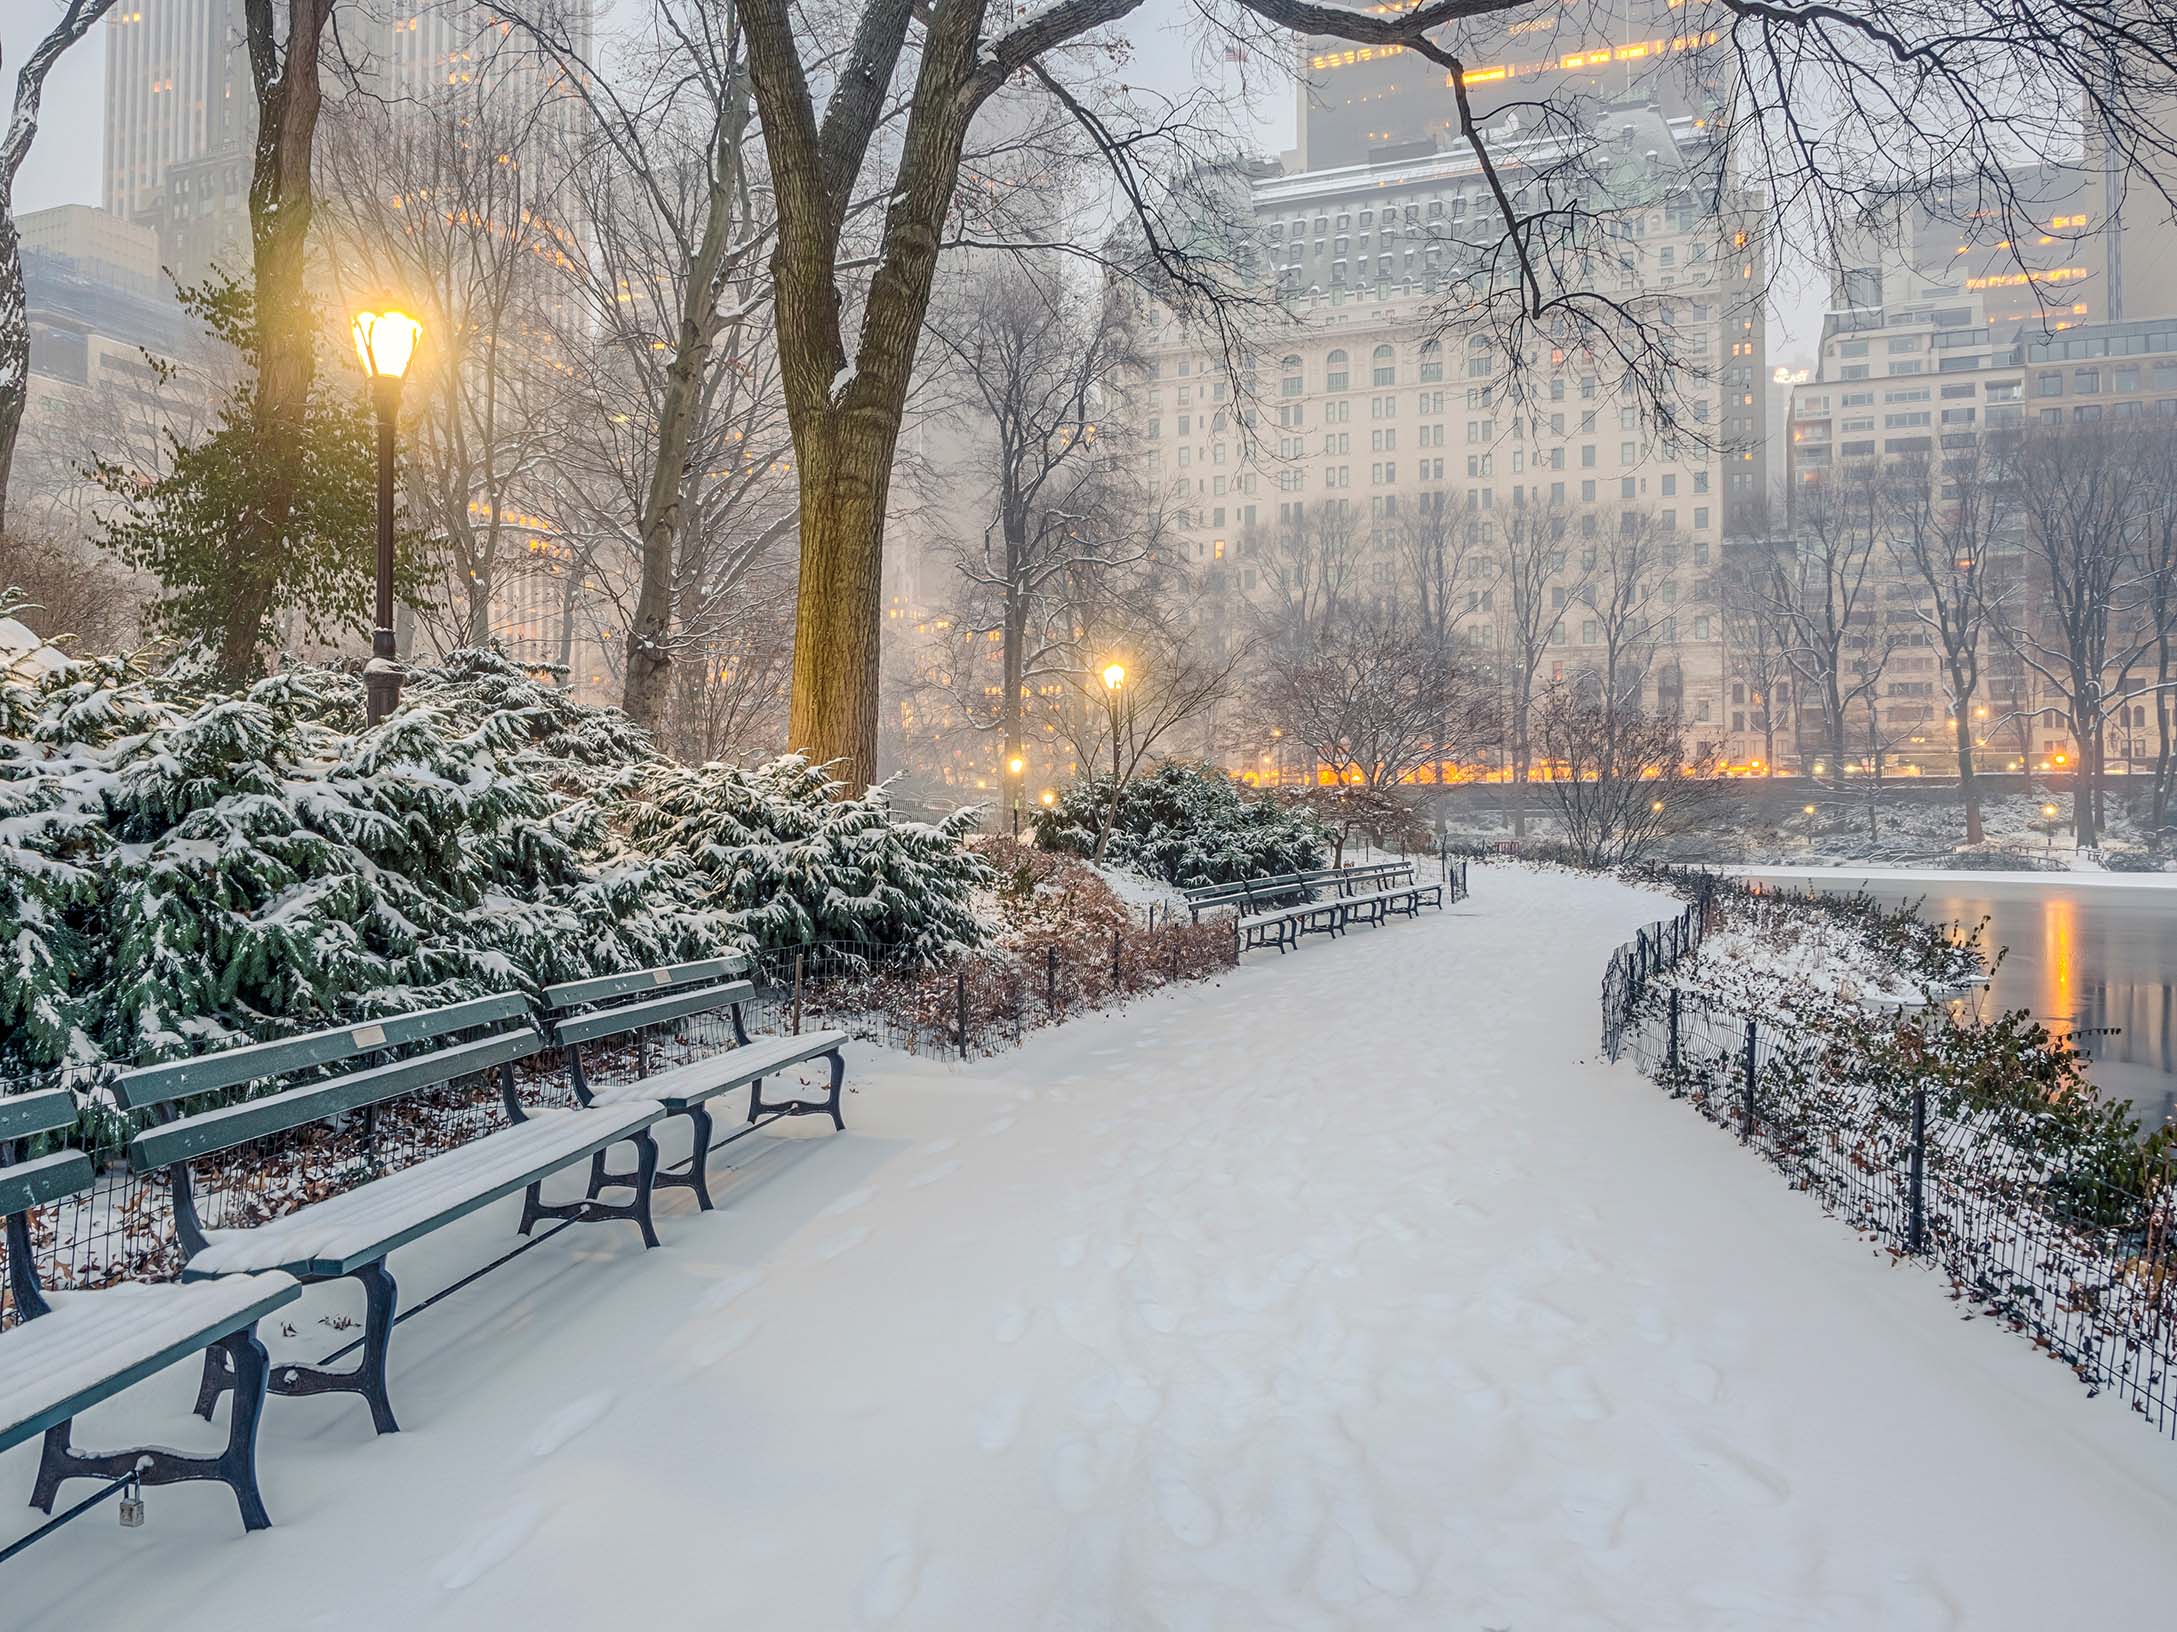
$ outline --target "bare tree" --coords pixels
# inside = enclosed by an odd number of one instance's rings
[[[45,79],[66,49],[80,41],[113,4],[113,0],[66,0],[60,17],[32,50],[17,75],[15,97],[5,134],[0,136],[0,525],[4,527],[13,455],[27,399],[29,376],[29,336],[20,241],[13,200],[13,187],[37,134]]]
[[[1247,557],[1260,563],[1262,594],[1259,616],[1265,627],[1279,638],[1307,642],[1335,623],[1357,594],[1361,545],[1358,520],[1350,500],[1333,497],[1298,503],[1271,527],[1249,531],[1241,541]]]
[[[632,472],[614,456],[609,470],[633,475],[632,548],[636,572],[622,627],[623,709],[641,724],[664,723],[676,640],[700,646],[707,636],[676,619],[676,588],[696,581],[688,539],[713,470],[729,490],[772,473],[788,461],[751,462],[745,441],[729,467],[706,457],[704,430],[719,426],[718,395],[736,389],[726,376],[749,369],[749,352],[769,345],[746,332],[770,294],[761,281],[762,259],[773,243],[770,197],[757,183],[756,110],[743,8],[697,0],[646,0],[614,74],[602,73],[585,55],[566,12],[549,0],[481,0],[555,66],[591,116],[591,150],[578,178],[593,253],[573,255],[571,272],[584,287],[605,348],[635,378],[646,407],[636,434],[598,433],[608,454],[640,453]],[[790,508],[757,530],[773,540],[792,528]],[[709,574],[700,579],[713,595],[724,588]],[[744,569],[762,552],[740,552]],[[586,554],[604,559],[594,538]]]
[[[1588,866],[1609,867],[1639,860],[1667,837],[1697,826],[1709,816],[1717,799],[1714,756],[1691,758],[1677,715],[1628,707],[1609,717],[1600,699],[1583,699],[1573,687],[1559,681],[1547,687],[1539,700],[1538,737],[1552,776],[1545,787],[1573,851]]]
[[[1108,795],[1094,855],[1101,860],[1125,788],[1178,732],[1236,696],[1254,649],[1247,640],[1203,641],[1191,615],[1196,586],[1176,565],[1151,556],[1134,569],[1084,576],[1072,605],[1073,646],[1061,689],[1042,709],[1052,739],[1065,743],[1084,774],[1108,778]]]
[[[1782,696],[1788,694],[1792,673],[1774,611],[1770,588],[1775,571],[1772,555],[1779,545],[1767,535],[1727,548],[1724,562],[1718,574],[1718,595],[1730,684],[1743,690],[1747,715],[1763,739],[1763,765],[1772,775],[1780,769],[1777,753],[1778,732],[1790,720]]]
[[[1991,0],[1963,12],[1948,0],[1716,0],[1713,27],[1667,37],[1653,50],[1657,70],[1735,93],[1708,121],[1708,153],[1695,177],[1656,182],[1571,91],[1534,98],[1517,121],[1484,121],[1470,92],[1469,23],[1487,38],[1537,0],[1438,0],[1363,10],[1308,0],[1225,0],[1199,9],[1205,26],[1241,43],[1279,46],[1278,31],[1339,37],[1376,52],[1407,52],[1445,78],[1455,134],[1473,153],[1494,207],[1445,284],[1443,322],[1480,330],[1516,401],[1528,358],[1558,352],[1590,359],[1610,386],[1634,396],[1659,437],[1714,445],[1722,435],[1687,406],[1707,400],[1709,325],[1680,291],[1637,292],[1621,275],[1632,252],[1613,231],[1629,188],[1682,189],[1684,207],[1743,223],[1749,284],[1765,217],[1837,229],[1943,182],[1930,207],[1993,246],[2032,243],[2030,203],[2011,179],[2014,155],[2087,144],[2109,170],[2150,178],[2176,170],[2177,140],[2163,115],[2177,88],[2177,17],[2163,0],[2114,9],[2049,8],[2035,0]],[[773,0],[744,0],[749,70],[780,216],[772,257],[784,381],[803,496],[792,736],[857,786],[876,774],[882,540],[893,460],[939,254],[951,241],[968,133],[980,110],[1009,85],[1063,110],[1107,164],[1143,238],[1143,283],[1172,305],[1203,310],[1233,288],[1189,256],[1202,234],[1167,230],[1162,214],[1190,167],[1160,179],[1117,79],[1095,75],[1121,48],[1100,30],[1136,11],[1142,0],[1066,0],[1003,11],[982,0],[918,7],[909,0],[863,0],[850,15]],[[838,278],[849,223],[870,199],[884,200],[863,286],[850,297]]]
[[[1967,845],[1981,844],[1984,833],[1974,751],[1974,733],[1983,645],[1991,638],[1991,583],[2002,583],[1991,572],[1991,558],[2013,523],[2011,489],[1995,458],[1978,439],[1970,447],[1944,450],[1936,460],[1901,460],[1885,473],[1889,547],[1901,571],[1924,592],[1915,597],[1914,612],[1929,636],[1944,678],[1944,696],[1952,726]]]
[[[1883,557],[1878,524],[1882,509],[1880,472],[1870,465],[1846,465],[1795,492],[1785,545],[1769,553],[1768,607],[1784,640],[1784,656],[1794,675],[1803,714],[1807,688],[1812,687],[1818,701],[1829,775],[1841,781],[1846,771],[1852,707],[1878,688],[1895,639],[1882,618],[1876,565]]]
[[[1498,648],[1508,692],[1508,720],[1512,781],[1522,787],[1528,782],[1532,759],[1532,717],[1539,673],[1546,651],[1560,640],[1567,612],[1585,590],[1590,569],[1584,565],[1576,576],[1568,572],[1570,516],[1563,506],[1527,504],[1498,511],[1493,532],[1494,612],[1499,628]],[[1515,832],[1524,833],[1524,803],[1515,804]]]
[[[2164,425],[2150,437],[2146,455],[2151,475],[2151,502],[2142,525],[2141,565],[2144,584],[2139,606],[2151,632],[2153,645],[2152,705],[2156,728],[2156,754],[2148,825],[2157,832],[2171,824],[2173,782],[2177,782],[2177,719],[2173,719],[2173,693],[2177,693],[2177,432]]]
[[[2134,615],[2153,594],[2152,574],[2142,570],[2154,499],[2145,445],[2123,430],[2097,423],[2031,428],[2007,442],[2006,457],[2036,574],[2030,590],[2001,622],[1999,633],[2010,649],[2062,699],[2065,721],[2077,750],[2073,826],[2081,846],[2096,845],[2104,828],[2104,733],[2124,697],[2128,676],[2159,643],[2149,619]]]
[[[1339,783],[1390,789],[1413,781],[1424,768],[1449,760],[1467,760],[1496,743],[1486,677],[1394,605],[1357,608],[1306,646],[1280,641],[1265,654],[1258,704]]]
[[[997,640],[999,669],[995,710],[982,706],[984,686],[954,686],[954,699],[973,726],[997,731],[1007,767],[1025,753],[1026,702],[1036,686],[1072,668],[1071,588],[1081,580],[1122,570],[1141,560],[1159,532],[1145,495],[1134,492],[1120,460],[1126,433],[1103,415],[1117,372],[1139,362],[1127,315],[1105,293],[1077,282],[1059,257],[1048,255],[985,263],[933,308],[930,329],[944,376],[974,432],[966,469],[941,473],[987,496],[989,519],[979,540],[961,540],[954,559],[963,593],[952,622],[959,646],[948,673],[981,681],[974,647]]]
[[[419,598],[418,609],[442,647],[485,644],[506,580],[535,569],[543,553],[534,547],[566,457],[569,371],[551,340],[554,314],[570,297],[563,271],[577,239],[568,216],[566,142],[551,117],[557,96],[517,98],[505,76],[489,73],[416,104],[352,95],[329,117],[319,160],[326,219],[339,248],[325,257],[328,279],[359,297],[389,286],[417,305],[433,343],[402,399],[415,424],[404,466],[414,513],[439,551],[440,594]]]

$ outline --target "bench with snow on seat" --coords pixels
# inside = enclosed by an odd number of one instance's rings
[[[781,1036],[749,1034],[743,1013],[749,1003],[777,998],[778,990],[750,981],[746,959],[724,957],[569,982],[544,989],[551,1038],[562,1048],[573,1089],[584,1104],[605,1107],[631,1100],[661,1103],[668,1115],[685,1116],[692,1126],[691,1153],[685,1171],[659,1170],[653,1183],[693,1189],[700,1210],[712,1208],[705,1162],[710,1152],[784,1116],[828,1114],[840,1131],[845,1032],[832,1030]],[[652,1073],[642,1040],[645,1030],[721,1010],[729,1013],[735,1047]],[[592,1083],[581,1053],[584,1045],[632,1033],[638,1038],[638,1078],[603,1088]],[[829,1089],[825,1099],[764,1099],[763,1080],[819,1058],[829,1061]],[[750,1090],[744,1127],[714,1145],[710,1101],[745,1086]],[[589,1194],[631,1182],[630,1175],[608,1173],[601,1152],[593,1163]]]
[[[126,1283],[99,1291],[47,1292],[38,1279],[31,1223],[32,1210],[90,1190],[96,1175],[89,1155],[68,1148],[29,1158],[21,1155],[33,1139],[74,1129],[79,1113],[69,1092],[56,1089],[0,1099],[0,1213],[4,1213],[9,1287],[17,1321],[0,1334],[0,1452],[42,1434],[44,1444],[30,1504],[49,1515],[64,1480],[135,1477],[144,1486],[203,1480],[226,1484],[235,1496],[246,1531],[268,1527],[255,1466],[257,1431],[267,1378],[267,1355],[254,1330],[258,1318],[300,1297],[295,1278],[275,1271],[195,1284]],[[220,1353],[236,1384],[226,1446],[215,1456],[190,1455],[156,1446],[109,1452],[79,1452],[71,1443],[74,1416],[160,1371],[199,1353]]]
[[[185,1254],[184,1281],[280,1269],[306,1284],[353,1278],[365,1293],[361,1360],[351,1372],[284,1364],[271,1371],[269,1392],[289,1396],[351,1391],[365,1396],[378,1433],[397,1431],[385,1377],[398,1289],[384,1261],[391,1252],[518,1191],[525,1194],[520,1234],[545,1217],[634,1222],[647,1246],[656,1246],[649,1179],[658,1161],[649,1126],[665,1114],[661,1106],[632,1099],[598,1110],[528,1106],[519,1095],[514,1066],[546,1048],[521,995],[508,993],[132,1070],[115,1079],[122,1107],[162,1119],[135,1136],[128,1155],[133,1170],[170,1173],[177,1235]],[[378,1109],[393,1101],[494,1073],[506,1125],[251,1228],[205,1228],[190,1175],[194,1161],[319,1123],[359,1124],[367,1158],[374,1167],[381,1157]],[[541,1201],[542,1181],[622,1141],[635,1146],[638,1164],[635,1199],[617,1207],[590,1200],[555,1206]],[[184,1103],[314,1071],[323,1076],[261,1096],[183,1114]],[[235,1376],[217,1349],[208,1351],[197,1411],[206,1417]]]
[[[1237,912],[1235,927],[1243,949],[1274,945],[1282,952],[1297,945],[1304,935],[1316,933],[1340,934],[1355,922],[1382,923],[1390,912],[1414,916],[1424,899],[1441,908],[1443,885],[1417,882],[1410,861],[1291,872],[1184,890],[1194,921],[1207,909],[1231,905]]]
[[[1400,862],[1344,870],[1336,884],[1345,912],[1345,924],[1358,920],[1379,925],[1392,913],[1416,917],[1423,902],[1443,908],[1444,885],[1440,882],[1419,882],[1412,862]]]

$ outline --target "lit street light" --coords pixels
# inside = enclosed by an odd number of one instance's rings
[[[364,670],[367,722],[374,724],[386,717],[398,703],[402,677],[396,653],[393,623],[394,537],[394,458],[397,415],[402,385],[421,333],[421,323],[390,306],[384,311],[358,311],[353,322],[352,334],[365,374],[371,381],[378,428],[378,482],[375,604],[372,655]]]

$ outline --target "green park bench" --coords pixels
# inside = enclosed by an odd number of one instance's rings
[[[604,1110],[626,1102],[657,1104],[667,1116],[685,1116],[692,1126],[691,1154],[685,1171],[657,1171],[653,1182],[693,1189],[700,1209],[711,1209],[706,1167],[710,1151],[782,1116],[828,1114],[840,1131],[846,1032],[829,1029],[788,1036],[752,1036],[744,1023],[746,1006],[778,995],[748,978],[746,959],[725,958],[672,965],[554,985],[545,989],[546,1016],[553,1041],[562,1048],[575,1093],[584,1105]],[[728,1050],[652,1072],[647,1051],[638,1048],[636,1077],[607,1086],[594,1085],[583,1058],[583,1047],[722,1010],[729,1014],[735,1046]],[[764,1099],[763,1080],[818,1058],[830,1062],[829,1092],[825,1099]],[[713,1145],[711,1102],[743,1087],[750,1089],[744,1128]],[[633,1182],[633,1175],[608,1173],[602,1150],[593,1160],[589,1196]]]
[[[516,1065],[545,1049],[522,995],[507,993],[127,1071],[115,1080],[122,1108],[163,1118],[134,1137],[128,1159],[135,1172],[169,1172],[185,1283],[278,1270],[307,1285],[352,1277],[363,1289],[366,1310],[360,1362],[349,1372],[286,1364],[273,1368],[267,1386],[275,1395],[363,1394],[379,1433],[397,1431],[385,1377],[398,1290],[385,1262],[391,1252],[518,1191],[526,1192],[519,1232],[526,1236],[540,1218],[634,1221],[647,1247],[658,1244],[649,1209],[658,1154],[648,1128],[666,1113],[659,1103],[628,1098],[608,1107],[569,1109],[527,1106],[517,1090]],[[486,1073],[495,1073],[506,1124],[251,1228],[204,1228],[190,1174],[194,1163],[260,1140],[325,1123],[360,1124],[368,1151],[375,1151],[383,1107]],[[559,1206],[541,1201],[542,1181],[623,1141],[636,1147],[635,1197],[616,1207],[591,1199]],[[208,1419],[221,1392],[245,1380],[225,1349],[208,1348],[197,1410]],[[188,1103],[308,1072],[325,1074],[265,1095],[191,1111]]]
[[[44,1442],[31,1504],[49,1514],[63,1481],[80,1478],[132,1479],[145,1486],[204,1480],[224,1483],[234,1493],[246,1531],[270,1525],[258,1486],[255,1459],[258,1423],[267,1386],[268,1360],[254,1327],[260,1318],[300,1297],[296,1278],[273,1270],[196,1283],[126,1283],[97,1291],[46,1291],[39,1282],[31,1222],[34,1209],[90,1191],[96,1175],[90,1157],[80,1150],[60,1149],[27,1158],[22,1153],[33,1140],[74,1129],[79,1115],[71,1093],[54,1089],[0,1099],[0,1213],[4,1213],[13,1323],[0,1333],[0,1452],[42,1434]],[[79,1451],[71,1443],[75,1415],[199,1352],[218,1356],[235,1392],[226,1445],[216,1456],[188,1455],[157,1446],[102,1453]]]

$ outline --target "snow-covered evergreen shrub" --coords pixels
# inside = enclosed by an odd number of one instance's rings
[[[1168,761],[1124,787],[1106,857],[1181,888],[1320,867],[1330,846],[1330,833],[1311,811],[1286,807],[1252,792],[1215,766]],[[1042,847],[1083,857],[1091,854],[1111,799],[1110,779],[1090,777],[1074,784],[1051,806],[1037,812],[1034,836]]]
[[[971,907],[972,892],[991,884],[991,869],[963,842],[975,826],[976,812],[964,809],[937,825],[900,820],[881,785],[854,799],[836,798],[837,783],[801,756],[784,755],[757,767],[658,765],[620,814],[629,846],[654,858],[683,858],[694,874],[705,902],[725,914],[735,933],[767,948],[827,940],[875,943],[917,962],[982,943],[988,934]]]
[[[673,766],[617,711],[587,709],[493,652],[419,672],[394,717],[364,730],[359,680],[332,670],[290,667],[236,695],[199,696],[192,675],[147,676],[122,662],[49,661],[0,671],[0,1078],[90,1062],[163,1058],[234,1041],[621,969],[811,938],[900,944],[925,955],[982,938],[967,899],[988,871],[960,845],[966,819],[940,827],[895,821],[881,789],[858,800],[829,800],[823,776],[797,760],[751,769]]]

